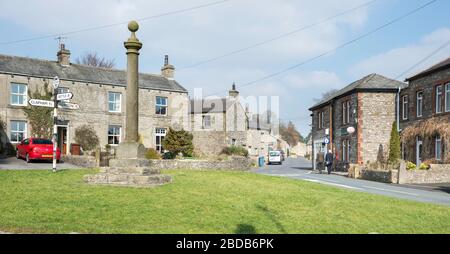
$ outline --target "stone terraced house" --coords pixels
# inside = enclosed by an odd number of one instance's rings
[[[254,116],[249,116],[249,120],[247,136],[247,146],[250,156],[254,157],[267,156],[269,151],[273,150],[278,149],[279,136],[275,134],[273,129],[271,125],[262,119],[260,119],[259,115],[252,115]]]
[[[402,155],[403,159],[419,164],[423,162],[427,161],[431,164],[442,163],[450,164],[450,154],[449,150],[450,146],[450,57],[426,70],[419,73],[407,79],[409,86],[401,92],[400,120],[400,124],[402,140]]]
[[[229,91],[229,95],[225,98],[204,99],[198,100],[194,99],[190,101],[191,128],[194,137],[193,142],[196,154],[211,156],[220,154],[225,147],[232,146],[238,146],[247,147],[248,116],[245,109],[239,101],[239,93],[233,84],[233,89]]]
[[[396,121],[396,108],[398,95],[400,88],[404,88],[407,84],[376,74],[371,74],[349,85],[325,98],[309,109],[312,111],[312,141],[313,167],[317,168],[317,162],[321,161],[327,150],[332,149],[337,161],[337,170],[347,170],[349,164],[361,164],[377,161],[377,157],[380,150],[388,151],[389,146],[390,134],[394,121]]]
[[[70,52],[62,45],[57,55],[58,61],[51,61],[12,56],[0,55],[0,118],[7,125],[0,135],[0,148],[8,147],[12,149],[24,138],[32,136],[32,130],[23,109],[28,106],[28,102],[33,91],[44,88],[45,84],[50,84],[55,75],[61,79],[60,92],[70,92],[75,95],[70,102],[79,104],[80,110],[68,110],[60,109],[59,113],[61,118],[58,124],[58,142],[64,154],[70,153],[71,144],[75,143],[75,130],[79,127],[86,124],[94,128],[99,138],[102,147],[108,144],[112,146],[118,145],[124,137],[126,96],[126,71],[93,67],[70,63]],[[174,67],[168,63],[167,55],[160,75],[142,73],[139,77],[139,119],[139,134],[144,145],[149,148],[154,148],[162,152],[162,141],[169,127],[178,127],[187,128],[189,103],[187,90],[174,80]]]

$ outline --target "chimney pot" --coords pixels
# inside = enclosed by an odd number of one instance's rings
[[[70,51],[65,48],[65,44],[63,43],[60,44],[60,49],[57,53],[58,63],[63,66],[70,66],[70,55],[71,55]]]
[[[164,65],[161,70],[162,74],[162,76],[168,79],[174,79],[174,74],[175,68],[174,66],[169,64],[169,56],[165,54]]]

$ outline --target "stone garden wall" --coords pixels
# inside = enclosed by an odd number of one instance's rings
[[[361,169],[360,172],[359,178],[365,180],[380,182],[387,183],[397,183],[398,181],[398,170],[377,170]]]
[[[430,170],[406,170],[406,166],[402,165],[400,170],[399,179],[399,184],[422,184],[445,183],[450,183],[450,164],[443,164],[441,165],[431,165]]]
[[[150,160],[150,167],[153,169],[187,169],[210,170],[228,170],[243,171],[250,170],[253,162],[255,162],[252,159],[243,157],[233,157],[228,160],[219,161],[205,160],[191,160],[187,159],[183,160]]]
[[[62,156],[62,160],[67,163],[86,168],[94,168],[98,166],[98,164],[96,158],[93,156],[80,156],[64,155],[66,156]]]

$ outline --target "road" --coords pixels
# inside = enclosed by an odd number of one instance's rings
[[[396,198],[444,205],[450,206],[450,184],[430,185],[406,185],[388,184],[356,179],[352,179],[338,175],[319,174],[311,170],[311,162],[310,162],[302,158],[295,159],[289,158],[281,165],[268,165],[263,168],[252,170],[256,173],[273,176],[285,177],[313,182],[333,186],[340,188],[344,188],[349,190],[377,194]]]
[[[0,170],[51,170],[52,168],[52,162],[34,162],[29,164],[27,163],[23,160],[19,160],[14,157],[10,157],[6,158],[4,157],[0,157]],[[57,169],[80,169],[81,167],[67,163],[58,163],[57,165]]]

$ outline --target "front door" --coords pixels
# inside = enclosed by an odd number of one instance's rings
[[[60,148],[61,152],[63,155],[67,154],[67,127],[63,126],[58,126],[58,141],[57,139],[58,148]]]
[[[422,162],[422,156],[423,142],[421,138],[422,137],[417,137],[416,144],[416,165],[419,166]]]

